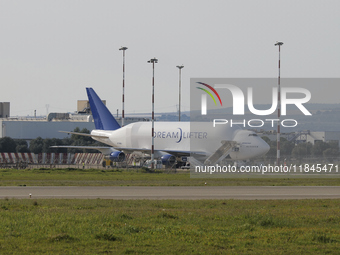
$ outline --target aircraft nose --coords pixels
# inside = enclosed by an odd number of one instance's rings
[[[265,141],[261,139],[262,140],[261,143],[261,155],[265,155],[270,149],[270,147]]]

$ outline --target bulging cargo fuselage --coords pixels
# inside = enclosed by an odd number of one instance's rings
[[[167,152],[172,151],[198,153],[203,156],[207,157],[215,152],[221,145],[221,141],[235,141],[237,144],[229,154],[230,158],[236,160],[244,160],[259,157],[268,152],[269,148],[268,144],[258,136],[255,132],[240,129],[236,127],[230,127],[226,125],[218,125],[214,128],[211,122],[159,122],[155,122],[153,135],[154,139],[154,147],[155,151],[163,151]],[[136,122],[113,131],[107,130],[93,130],[91,133],[94,139],[107,144],[116,148],[123,148],[151,150],[152,139],[151,132],[151,122]],[[102,138],[99,136],[106,136]]]

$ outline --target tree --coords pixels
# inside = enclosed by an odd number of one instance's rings
[[[61,139],[53,138],[47,138],[43,140],[43,146],[42,151],[45,153],[49,153],[56,152],[58,150],[63,153],[63,152],[67,152],[67,149],[65,148],[61,148],[57,149],[55,148],[51,148],[51,146],[58,146],[63,145],[63,143]]]
[[[339,142],[337,141],[330,141],[327,143],[331,146],[329,147],[337,150],[339,150]]]
[[[311,155],[311,151],[313,146],[312,144],[308,142],[309,143],[301,143],[294,147],[294,149],[292,151],[292,156],[297,159],[302,159],[304,157],[309,156]]]
[[[29,148],[32,153],[38,154],[43,152],[43,147],[44,141],[41,137],[37,137],[39,138],[33,139],[30,143],[30,144]]]
[[[330,148],[330,144],[327,143],[322,141],[315,141],[314,145],[312,149],[312,153],[314,156],[321,157],[323,156],[323,152],[329,148]]]
[[[21,153],[26,153],[31,151],[29,150],[27,141],[23,139],[17,139],[15,140],[16,144],[16,152]]]
[[[16,143],[13,138],[7,137],[5,137],[0,139],[0,152],[16,152]]]
[[[327,158],[335,158],[339,156],[339,149],[329,148],[324,151],[323,152],[323,156]]]
[[[283,156],[290,156],[294,147],[295,147],[295,144],[282,137],[280,139],[280,155]],[[270,146],[270,149],[266,155],[266,158],[276,158],[277,154],[277,143],[276,141],[272,141],[266,136],[262,136],[264,137],[260,137]]]
[[[288,139],[282,138],[280,140],[280,151],[281,155],[286,156],[284,155],[289,156],[292,154],[292,150],[295,148],[295,144],[293,142],[286,140]]]

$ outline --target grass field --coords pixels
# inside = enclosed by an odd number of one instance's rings
[[[0,204],[0,254],[339,254],[340,246],[340,200],[244,200],[184,200],[108,200],[96,199],[92,200],[32,199],[1,199]],[[340,186],[340,178],[315,177],[303,178],[293,178],[289,177],[273,178],[267,176],[259,178],[190,178],[189,172],[167,173],[151,173],[144,170],[110,170],[105,171],[94,169],[27,169],[23,170],[9,169],[1,169],[0,174],[0,185],[5,186],[49,186],[76,185],[101,186],[105,185],[126,186],[130,185],[157,186],[179,186],[206,185],[279,186],[298,185],[329,186]]]
[[[31,186],[129,186],[199,186],[204,185],[207,181],[207,185],[222,186],[314,186],[340,186],[340,178],[330,178],[325,175],[321,176],[313,176],[309,175],[305,178],[290,176],[279,176],[271,177],[267,175],[263,175],[254,178],[241,176],[238,178],[212,178],[208,174],[207,178],[190,178],[190,172],[167,173],[163,172],[151,173],[144,170],[122,170],[74,169],[0,169],[0,186],[18,186],[22,185]]]
[[[340,246],[340,200],[290,200],[268,201],[212,200],[186,201],[164,200],[160,201],[142,200],[131,200],[127,201],[113,200],[59,200],[55,199],[45,200],[25,200],[5,199],[0,201],[0,254],[339,254]]]

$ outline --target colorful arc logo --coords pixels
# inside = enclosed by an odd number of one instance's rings
[[[197,82],[197,83],[205,86],[211,90],[217,97],[218,98],[221,105],[222,107],[222,102],[220,97],[216,90],[211,86],[207,84],[201,82]],[[212,93],[206,89],[199,87],[197,87],[197,88],[202,90],[206,92],[206,93],[210,95],[210,96],[213,100],[215,104],[216,105],[217,105],[216,101]]]

